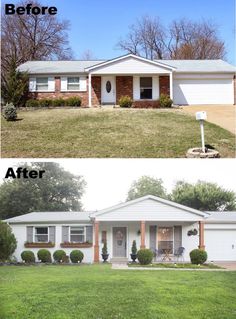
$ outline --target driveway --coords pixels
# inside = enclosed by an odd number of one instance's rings
[[[213,263],[219,266],[228,269],[226,270],[236,271],[236,261],[230,261],[226,262],[225,260],[225,262],[219,261],[220,262],[215,262]]]
[[[195,116],[195,113],[199,111],[206,111],[207,113],[207,121],[208,121],[222,127],[227,130],[233,133],[234,134],[236,134],[236,106],[234,105],[195,105],[193,106],[182,106],[183,109],[185,113],[191,114]]]

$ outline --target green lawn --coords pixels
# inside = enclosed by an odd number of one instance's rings
[[[29,157],[122,157],[128,158],[133,157],[184,157],[188,148],[201,146],[199,123],[192,116],[185,114],[180,110],[130,109],[46,109],[38,110],[19,111],[18,116],[19,120],[15,122],[7,122],[2,119],[2,157],[24,158]],[[220,152],[222,157],[235,157],[235,135],[211,123],[206,123],[205,128],[206,143],[214,147]]]
[[[31,266],[27,267],[13,266],[6,266],[0,267],[0,318],[5,319],[56,319],[78,319],[114,319],[118,318],[137,319],[235,319],[236,315],[236,305],[235,301],[236,291],[236,272],[224,272],[216,271],[212,272],[194,271],[158,271],[114,270],[110,269],[110,265],[95,265],[89,266],[83,265],[81,266]]]

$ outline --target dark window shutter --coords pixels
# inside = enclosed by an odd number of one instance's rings
[[[33,226],[27,226],[26,229],[26,234],[27,242],[32,243],[33,241]]]
[[[86,226],[86,241],[90,243],[94,242],[93,241],[93,227],[91,226]]]
[[[49,241],[53,243],[55,243],[55,226],[49,226]]]
[[[69,242],[69,226],[62,226],[62,242]]]
[[[182,226],[174,226],[174,252],[176,253],[180,246],[181,247],[182,245]]]
[[[155,254],[156,246],[156,236],[157,226],[153,225],[151,225],[149,229],[150,233],[150,248]]]

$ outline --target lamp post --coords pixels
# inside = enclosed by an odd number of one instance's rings
[[[205,111],[199,111],[201,112],[196,112],[196,121],[197,119],[200,123],[201,138],[202,148],[202,152],[205,153],[205,147],[204,130],[204,120],[208,119],[207,118],[207,115]]]

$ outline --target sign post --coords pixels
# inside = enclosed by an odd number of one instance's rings
[[[197,119],[200,123],[201,137],[202,148],[202,152],[205,153],[205,147],[204,130],[204,120],[208,119],[207,118],[207,115],[205,111],[200,111],[202,112],[196,112],[196,121]]]

